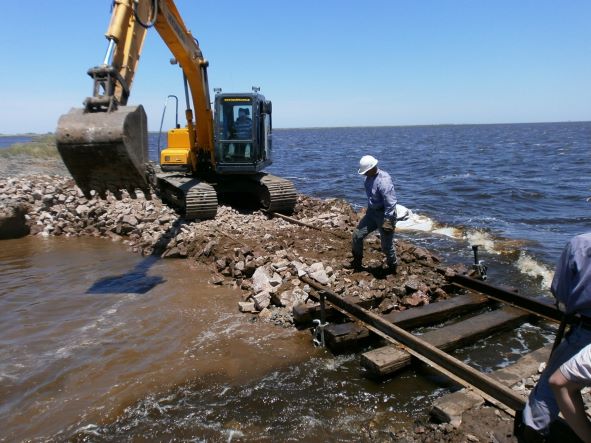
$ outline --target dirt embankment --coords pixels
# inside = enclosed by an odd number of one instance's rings
[[[31,176],[10,176],[0,180],[0,206],[10,215],[19,211],[19,223],[33,235],[48,236],[89,236],[104,237],[123,242],[134,252],[149,255],[185,258],[209,267],[211,271],[210,284],[231,286],[237,289],[237,308],[259,319],[285,326],[292,324],[292,307],[306,302],[310,288],[299,280],[299,276],[305,275],[331,287],[337,293],[377,299],[377,311],[385,313],[430,303],[449,296],[445,278],[433,268],[443,266],[436,254],[398,238],[395,244],[400,262],[397,275],[389,275],[386,271],[377,236],[367,237],[363,272],[354,272],[344,266],[350,259],[351,234],[360,217],[347,202],[335,199],[321,200],[299,195],[293,218],[323,229],[311,229],[290,223],[280,218],[271,218],[259,211],[243,212],[221,205],[215,219],[201,222],[186,222],[154,195],[148,200],[140,193],[134,198],[126,196],[120,201],[111,196],[105,200],[87,200],[69,177],[53,175]],[[392,436],[393,441],[510,441],[510,421],[505,415],[490,414],[482,408],[482,415],[477,410],[473,419],[464,420],[459,430],[448,425],[422,424]],[[475,426],[481,418],[486,419],[482,426]]]
[[[230,285],[241,290],[240,310],[259,314],[264,318],[282,324],[290,324],[293,305],[306,301],[310,288],[300,282],[299,276],[306,275],[333,288],[334,292],[382,300],[380,311],[385,312],[426,304],[447,297],[445,278],[432,268],[440,263],[438,257],[425,249],[398,239],[397,248],[400,264],[397,275],[388,275],[382,260],[379,241],[375,235],[367,239],[365,271],[355,273],[345,267],[349,260],[351,233],[361,216],[342,200],[321,200],[299,195],[294,217],[323,230],[316,230],[293,224],[280,218],[270,218],[260,211],[241,212],[226,206],[220,206],[216,219],[199,222],[186,222],[154,195],[148,200],[140,193],[133,199],[127,196],[120,200],[110,197],[105,200],[85,198],[70,178],[56,176],[36,176],[32,177],[11,177],[0,181],[0,201],[5,202],[5,207],[20,208],[27,227],[31,235],[54,236],[73,236],[88,235],[124,241],[132,251],[147,255],[155,254],[164,257],[188,258],[209,266],[212,272],[211,283]]]

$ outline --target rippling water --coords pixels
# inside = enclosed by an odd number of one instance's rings
[[[26,143],[31,141],[33,137],[29,136],[21,135],[16,136],[0,135],[0,149],[9,147],[14,144],[17,143]]]
[[[155,440],[214,441],[352,440],[386,437],[388,431],[424,415],[432,399],[448,388],[441,378],[426,371],[418,378],[413,370],[380,384],[365,378],[354,355],[334,356],[312,347],[308,333],[253,322],[235,309],[240,294],[229,289],[207,286],[207,272],[192,268],[190,261],[158,260],[131,255],[122,244],[96,239],[35,238],[1,241],[0,265],[0,440],[150,441]],[[269,171],[292,179],[300,192],[322,197],[339,197],[363,206],[363,181],[356,173],[359,156],[370,152],[394,178],[400,203],[412,210],[418,222],[412,230],[401,230],[396,234],[435,249],[448,260],[471,264],[470,244],[482,244],[492,283],[512,285],[529,295],[545,294],[557,255],[570,236],[589,230],[591,207],[584,199],[591,194],[591,123],[560,123],[550,124],[276,130],[274,134],[275,162]],[[459,357],[486,372],[515,361],[521,354],[551,340],[545,330],[527,324],[517,330],[494,336],[458,352]],[[151,134],[153,152],[157,135]]]

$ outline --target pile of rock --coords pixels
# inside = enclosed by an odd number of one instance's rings
[[[133,252],[170,258],[190,258],[211,268],[211,283],[228,285],[241,290],[240,311],[260,314],[260,318],[289,325],[293,306],[307,301],[310,288],[300,282],[304,274],[340,294],[355,295],[361,298],[378,300],[380,311],[387,312],[428,303],[436,299],[445,298],[445,278],[432,268],[440,262],[438,258],[425,249],[401,240],[397,240],[397,249],[401,265],[397,276],[379,274],[382,263],[379,240],[375,235],[368,238],[366,249],[368,272],[354,273],[342,266],[350,251],[350,234],[360,217],[346,201],[334,199],[322,200],[299,195],[293,217],[322,230],[311,229],[277,218],[271,218],[259,211],[243,212],[221,205],[215,219],[198,222],[187,222],[152,194],[148,199],[139,191],[133,198],[125,193],[120,201],[109,195],[106,199],[86,199],[70,177],[40,175],[32,177],[11,177],[0,180],[0,201],[5,202],[5,220],[17,216],[32,235],[53,236],[94,236],[122,240]]]
[[[139,239],[144,231],[157,232],[165,232],[177,217],[175,213],[156,199],[148,200],[140,193],[132,198],[125,193],[123,200],[117,200],[111,195],[105,200],[95,199],[87,200],[72,179],[59,176],[35,176],[33,177],[11,177],[0,181],[0,200],[8,206],[26,204],[28,209],[25,216],[32,235],[77,236],[84,235],[115,238],[124,237],[131,239]]]
[[[303,222],[322,228],[333,228],[347,231],[351,231],[356,225],[360,218],[351,205],[345,201],[340,199],[330,199],[322,200],[300,196],[293,215]]]

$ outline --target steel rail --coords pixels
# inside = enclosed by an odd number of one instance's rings
[[[529,297],[526,297],[518,294],[465,275],[457,274],[447,277],[452,282],[466,288],[475,290],[489,297],[502,302],[557,323],[561,323],[565,317],[564,313],[551,304],[542,302]],[[445,273],[444,270],[438,269],[439,272]]]
[[[513,410],[521,410],[525,404],[525,400],[509,388],[499,383],[491,378],[414,335],[385,320],[372,312],[357,305],[348,302],[332,291],[327,287],[305,276],[299,278],[311,287],[324,293],[327,301],[387,336],[404,346],[409,353],[424,362],[446,375],[452,375],[453,379],[471,387],[484,394],[485,398],[498,402]]]

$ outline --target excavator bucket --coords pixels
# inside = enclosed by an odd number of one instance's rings
[[[104,199],[106,191],[112,191],[118,198],[122,189],[128,190],[131,197],[135,197],[135,190],[139,188],[149,197],[149,187],[146,175],[146,164],[148,160],[148,142],[147,119],[142,105],[134,107],[122,106],[112,112],[87,112],[83,109],[74,108],[59,118],[56,134],[57,148],[65,164],[79,187],[88,199],[91,195],[90,191],[94,190]]]

